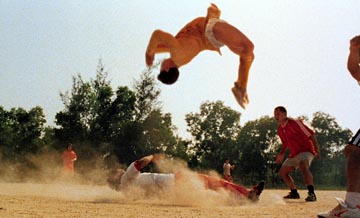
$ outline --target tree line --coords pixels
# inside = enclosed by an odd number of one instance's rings
[[[42,154],[51,151],[63,151],[68,143],[73,143],[78,156],[78,165],[80,170],[82,165],[97,167],[99,162],[106,169],[129,163],[142,156],[154,153],[163,153],[171,157],[184,160],[191,169],[201,171],[214,170],[221,174],[225,158],[229,158],[236,166],[232,173],[236,182],[248,185],[252,184],[259,180],[265,180],[269,187],[283,187],[283,183],[277,173],[280,166],[275,164],[275,158],[281,147],[281,143],[277,135],[277,123],[273,117],[267,116],[240,124],[241,113],[230,108],[221,101],[207,102],[201,104],[198,112],[193,112],[186,115],[187,131],[191,134],[191,139],[182,139],[176,132],[176,127],[172,122],[172,115],[163,111],[159,97],[161,92],[152,72],[155,67],[144,70],[138,79],[134,81],[133,87],[121,86],[114,90],[111,86],[103,65],[100,59],[96,71],[96,77],[85,82],[80,74],[73,77],[71,92],[59,93],[65,108],[56,114],[55,119],[56,126],[45,126],[46,120],[42,108],[38,106],[27,111],[21,108],[13,108],[7,111],[0,105],[0,162],[20,165],[20,171],[35,170],[42,171],[27,156]],[[321,149],[321,161],[315,160],[311,166],[315,181],[318,186],[326,188],[338,188],[345,187],[345,160],[342,151],[352,135],[351,130],[340,127],[335,118],[328,114],[320,111],[314,113],[312,119],[305,116],[300,118],[309,123],[315,130]],[[295,173],[294,178],[300,180],[301,176]],[[0,169],[0,175],[5,172]],[[79,174],[84,173],[78,169]]]

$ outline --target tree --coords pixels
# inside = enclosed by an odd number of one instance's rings
[[[314,129],[320,146],[321,160],[313,162],[312,167],[314,176],[317,183],[326,185],[330,184],[339,185],[346,185],[345,176],[345,158],[343,154],[343,149],[351,137],[353,133],[348,129],[342,129],[336,121],[336,119],[328,114],[321,112],[314,113],[311,125]]]
[[[253,121],[249,121],[242,127],[239,135],[237,148],[240,150],[240,167],[238,167],[239,172],[244,183],[252,184],[258,180],[265,180],[267,175],[269,175],[273,184],[276,183],[277,167],[274,161],[280,146],[279,140],[277,137],[277,125],[276,121],[268,116],[265,116]]]
[[[80,142],[86,139],[88,135],[90,126],[89,120],[91,119],[90,109],[92,106],[92,92],[90,83],[85,83],[82,78],[80,74],[78,74],[77,77],[73,77],[73,83],[72,87],[71,96],[68,92],[60,93],[63,103],[65,107],[63,111],[57,113],[55,117],[55,122],[60,128],[55,129],[55,137],[57,138],[65,144],[69,142]]]
[[[171,119],[171,115],[167,114],[163,115],[160,110],[153,110],[143,122],[143,131],[142,136],[140,140],[141,147],[149,153],[168,153],[172,146],[176,144],[176,140],[173,134],[174,127],[172,126]]]
[[[44,128],[44,124],[46,121],[41,107],[35,107],[29,110],[28,112],[22,108],[13,108],[9,111],[4,110],[3,107],[0,107],[0,147],[3,154],[3,158],[7,160],[14,160],[23,158],[25,155],[30,154],[36,153],[43,145],[41,139],[41,135]]]
[[[140,75],[140,79],[134,82],[134,87],[136,96],[135,109],[136,113],[135,114],[136,120],[139,122],[143,122],[150,114],[153,110],[158,110],[160,104],[159,99],[160,91],[156,85],[154,76],[152,74],[152,70],[155,68],[153,67],[146,70]]]
[[[188,130],[191,134],[193,138],[193,143],[189,151],[193,156],[191,165],[197,165],[200,167],[214,169],[221,171],[223,160],[227,157],[237,160],[238,152],[236,149],[236,141],[240,127],[239,123],[240,117],[240,113],[224,105],[222,101],[218,101],[216,102],[205,102],[200,107],[200,113],[193,113],[187,114],[185,119],[189,128]]]

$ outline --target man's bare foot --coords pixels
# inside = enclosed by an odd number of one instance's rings
[[[246,107],[249,102],[248,96],[246,90],[240,87],[235,83],[233,88],[230,90],[232,91],[234,95],[236,100],[240,106],[244,109],[246,109]]]

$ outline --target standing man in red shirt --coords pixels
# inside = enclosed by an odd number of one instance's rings
[[[70,173],[72,176],[74,173],[74,163],[77,159],[77,156],[74,150],[72,148],[73,146],[70,142],[67,146],[67,148],[62,154],[63,163],[65,172]]]
[[[309,169],[313,158],[317,155],[320,160],[320,155],[319,146],[314,131],[304,124],[299,120],[288,118],[286,108],[282,106],[279,106],[274,109],[274,114],[275,120],[279,122],[278,133],[283,146],[281,152],[277,155],[276,160],[277,165],[282,163],[282,166],[279,171],[279,174],[289,188],[290,190],[289,194],[283,198],[288,199],[299,199],[300,197],[290,173],[298,168],[301,172],[308,190],[308,195],[305,201],[309,202],[316,201],[316,196],[314,192],[314,187],[313,176]],[[289,157],[283,162],[285,151],[289,148]]]

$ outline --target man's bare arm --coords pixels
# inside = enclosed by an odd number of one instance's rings
[[[161,30],[155,30],[152,34],[147,47],[145,57],[147,66],[152,66],[154,59],[155,54],[158,53],[166,52],[170,52],[171,48],[175,46],[177,42],[177,41],[174,36],[168,33]]]
[[[356,36],[350,40],[350,51],[347,64],[347,67],[353,78],[357,80],[358,81],[360,81],[360,65],[359,67],[360,61],[360,35]]]
[[[140,158],[142,159],[137,160],[137,166],[141,169],[145,167],[152,162],[156,163],[159,160],[163,159],[166,156],[162,154],[152,154],[154,155],[150,155]]]

